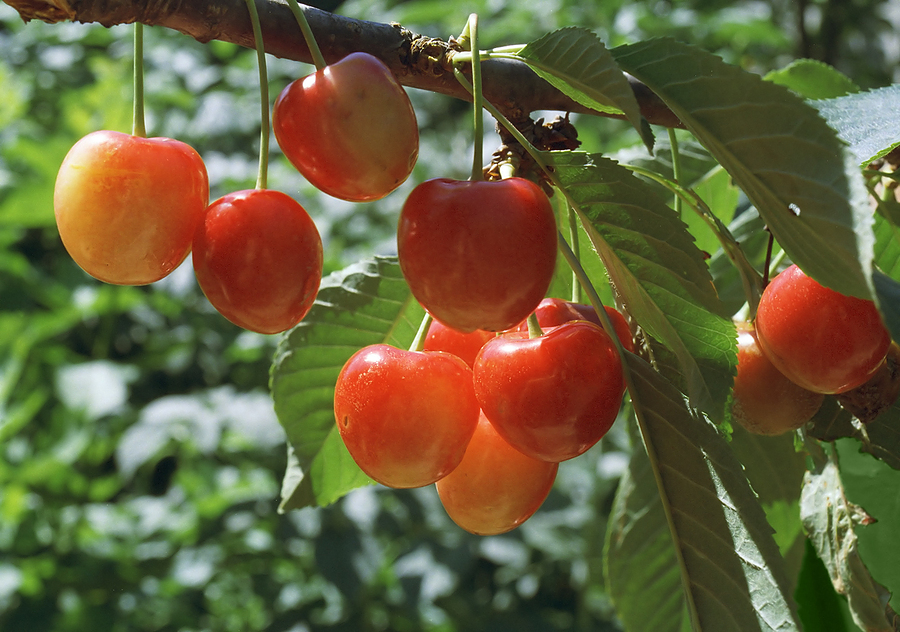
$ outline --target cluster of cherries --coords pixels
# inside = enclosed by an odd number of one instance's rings
[[[305,316],[315,299],[322,276],[323,252],[320,234],[306,210],[286,193],[261,187],[231,193],[209,204],[208,174],[201,156],[188,144],[168,138],[150,138],[106,130],[89,133],[71,148],[58,173],[54,195],[55,214],[61,239],[76,263],[95,278],[116,285],[145,285],[166,277],[191,254],[198,283],[213,306],[228,319],[246,329],[269,335],[292,328]],[[315,187],[338,198],[358,202],[383,198],[407,179],[418,157],[418,129],[414,111],[403,88],[380,59],[364,53],[356,53],[288,85],[275,103],[272,120],[275,137],[285,155]]]
[[[890,370],[886,359],[892,341],[874,302],[841,294],[818,283],[795,265],[791,265],[775,277],[763,291],[754,322],[738,324],[738,365],[734,384],[732,413],[735,421],[756,434],[777,435],[799,428],[813,417],[821,406],[826,395],[846,396],[873,383],[873,378],[883,370]],[[893,396],[883,391],[865,395],[883,399],[875,408],[876,412],[893,403]],[[877,415],[858,415],[864,422]]]
[[[413,189],[401,212],[398,230],[398,261],[414,296],[434,318],[420,349],[405,350],[382,344],[362,348],[346,362],[336,383],[334,405],[337,428],[354,461],[375,481],[395,489],[434,485],[447,514],[463,529],[481,535],[504,533],[526,521],[545,500],[555,479],[560,462],[577,457],[599,441],[615,422],[626,386],[618,349],[592,307],[545,297],[555,269],[559,236],[552,206],[543,191],[530,180],[511,178],[497,181],[430,180]],[[632,334],[623,316],[612,307],[605,310],[622,347],[633,351]]]

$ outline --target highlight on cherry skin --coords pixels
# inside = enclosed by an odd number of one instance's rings
[[[107,283],[123,285],[145,285],[164,278],[183,262],[189,253],[194,232],[208,204],[209,188],[206,168],[199,154],[187,144],[170,138],[148,138],[102,129],[86,135],[73,145],[60,166],[54,189],[54,212],[61,240],[72,259],[88,274]]]
[[[494,535],[507,532],[519,526],[536,512],[549,494],[557,475],[558,464],[535,459],[520,452],[506,442],[482,413],[473,436],[459,465],[451,472],[436,483],[436,490],[447,513],[456,524],[465,530],[478,535]]]
[[[531,314],[546,294],[555,270],[558,242],[555,214],[548,198],[536,184],[523,178],[514,177],[498,181],[463,181],[440,178],[428,180],[415,187],[404,204],[400,216],[397,239],[399,264],[414,296],[435,319],[463,333],[477,330],[502,331],[516,326]]]
[[[272,126],[276,140],[287,158],[310,183],[327,194],[347,201],[362,202],[383,198],[402,184],[411,173],[418,156],[419,135],[415,113],[405,91],[385,64],[370,54],[357,52],[286,86],[274,104]]]
[[[767,286],[760,299],[755,322],[759,342],[768,359],[788,378],[808,390],[825,394],[841,393],[859,386],[871,377],[885,359],[891,340],[873,301],[843,295],[818,283],[794,264],[778,274]]]
[[[751,323],[741,322],[737,324],[738,339],[737,344],[737,372],[734,380],[731,413],[733,419],[751,433],[763,435],[780,435],[799,428],[813,417],[823,403],[824,395],[810,391],[793,382],[777,369],[763,352],[759,345],[756,331]]]
[[[534,458],[551,462],[561,462],[584,453],[604,436],[616,419],[625,390],[624,373],[615,345],[605,331],[593,323],[579,320],[548,329],[543,335],[531,339],[526,332],[506,332],[485,344],[475,361],[474,370],[475,392],[482,410],[501,436],[515,448]]]
[[[443,352],[422,352],[399,349],[385,344],[375,344],[357,351],[344,365],[337,380],[334,397],[334,411],[337,428],[352,458],[365,473],[377,482],[393,488],[411,488],[429,485],[441,479],[458,466],[475,431],[479,416],[479,408],[474,392],[471,369],[457,356]]]
[[[228,194],[210,205],[195,233],[193,243],[193,265],[198,283],[211,304],[230,321],[246,329],[265,334],[282,333],[297,324],[308,312],[314,302],[321,280],[323,265],[323,248],[319,233],[313,220],[302,206],[287,194],[272,189],[251,189]]]

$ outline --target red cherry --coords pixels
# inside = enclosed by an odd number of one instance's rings
[[[186,143],[167,138],[145,138],[112,131],[97,131],[84,136],[70,149],[59,170],[54,191],[54,210],[61,239],[73,260],[90,275],[104,282],[125,285],[141,285],[151,283],[169,275],[190,253],[193,234],[207,206],[209,193],[207,171],[199,154]]]
[[[288,159],[309,182],[327,194],[350,201],[367,201],[382,198],[402,184],[410,175],[418,155],[418,129],[414,111],[407,95],[385,64],[370,54],[358,52],[288,85],[277,99],[273,111],[273,129],[277,142]]]
[[[436,483],[436,490],[447,513],[456,524],[467,531],[480,535],[493,535],[507,532],[517,527],[534,514],[549,494],[557,474],[558,464],[534,459],[521,453],[506,442],[482,413],[474,434],[459,465],[451,472]]]
[[[432,320],[423,345],[423,351],[443,351],[454,354],[464,360],[471,369],[478,353],[486,342],[495,337],[495,333],[482,330],[478,330],[468,333],[459,332],[435,320]]]
[[[503,181],[458,181],[446,179],[428,180],[415,188],[403,205],[398,228],[398,255],[401,268],[414,296],[437,320],[459,331],[468,332],[480,329],[499,332],[519,324],[535,309],[548,290],[555,269],[557,246],[557,230],[553,210],[547,197],[536,184],[521,178],[511,178]]]
[[[193,265],[201,289],[215,308],[230,321],[246,329],[266,334],[282,332],[296,325],[306,314],[314,302],[321,278],[323,263],[322,243],[314,222],[300,204],[282,192],[266,189],[252,189],[229,194],[211,204],[195,234],[193,249]]]
[[[589,305],[574,303],[557,298],[544,298],[535,310],[535,314],[539,324],[542,328],[556,326],[575,320],[586,320],[602,326],[599,317],[593,307]],[[622,345],[629,352],[634,352],[634,343],[630,328],[625,318],[619,311],[612,307],[603,306]],[[518,326],[517,331],[527,331],[527,322],[523,322]]]
[[[798,428],[811,419],[819,409],[824,399],[824,395],[807,390],[788,379],[771,362],[759,347],[756,331],[750,323],[738,323],[737,370],[733,390],[732,417],[750,432],[763,435],[779,435]]]
[[[890,337],[873,302],[843,295],[820,284],[802,272],[796,265],[792,265],[771,281],[762,294],[755,322],[760,345],[773,364],[791,380],[809,390],[826,394],[841,393],[865,383],[884,360],[890,343]]]
[[[460,358],[444,352],[414,352],[379,344],[366,347],[354,354],[343,367],[335,387],[334,408],[338,430],[353,459],[366,474],[383,485],[398,488],[421,487],[435,482],[448,474],[459,465],[476,427],[479,411],[472,384],[472,371]]]
[[[616,419],[625,388],[622,367],[612,339],[597,325],[584,321],[573,321],[548,330],[541,337],[529,338],[522,332],[505,333],[490,341],[483,347],[474,365],[475,392],[484,413],[504,439],[517,449],[532,457],[551,462],[559,462],[580,455],[601,439]]]

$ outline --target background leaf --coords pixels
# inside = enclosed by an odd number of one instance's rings
[[[376,257],[350,266],[323,279],[315,303],[303,321],[283,338],[276,351],[272,367],[270,385],[277,416],[287,435],[292,450],[283,488],[282,511],[312,504],[327,505],[347,492],[369,481],[350,458],[336,430],[333,409],[334,384],[343,365],[358,349],[371,344],[384,343],[406,348],[411,342],[425,312],[412,297],[395,258]]]
[[[604,157],[571,152],[557,152],[549,155],[562,186],[582,217],[584,225],[626,310],[647,332],[671,351],[677,359],[687,391],[694,405],[705,410],[715,418],[720,418],[730,385],[736,360],[734,327],[730,320],[721,315],[722,307],[718,300],[704,259],[685,225],[648,185],[614,162]]]
[[[766,74],[765,79],[774,83],[788,88],[804,98],[809,99],[823,99],[839,97],[859,91],[859,87],[848,77],[833,67],[823,62],[812,59],[800,59],[792,62],[784,68]]]
[[[792,260],[821,283],[845,294],[871,299],[872,219],[861,175],[842,142],[811,106],[786,89],[726,63],[714,55],[670,39],[659,39],[615,48],[612,52],[622,68],[648,85],[723,166],[756,207],[764,221]]]
[[[638,103],[628,82],[603,42],[590,30],[580,27],[568,27],[547,34],[528,44],[515,55],[527,64],[539,75],[575,101],[600,112],[622,113],[640,134],[645,145],[649,148],[653,147],[653,133],[642,117]]]
[[[696,610],[699,628],[727,632],[733,630],[798,630],[793,603],[788,592],[784,563],[762,509],[747,480],[742,466],[724,439],[712,425],[686,408],[682,395],[658,375],[646,362],[631,354],[626,354],[631,378],[630,393],[652,468],[658,483],[659,494],[670,517],[672,538],[681,554],[683,579],[686,583],[688,602]]]

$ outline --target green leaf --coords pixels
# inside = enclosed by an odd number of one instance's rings
[[[622,113],[637,130],[648,149],[653,147],[653,133],[642,117],[639,105],[626,78],[601,40],[590,30],[579,27],[568,27],[547,34],[525,46],[514,56],[529,65],[536,73],[562,92],[580,104],[603,113]]]
[[[278,419],[286,431],[291,448],[290,461],[283,485],[282,510],[314,504],[325,505],[357,487],[370,482],[348,455],[336,430],[333,409],[334,386],[344,363],[360,348],[373,344],[384,343],[406,348],[411,343],[424,312],[412,296],[395,258],[376,257],[353,265],[323,279],[314,305],[301,323],[285,335],[277,348],[271,371],[270,387]]]
[[[626,353],[630,393],[639,424],[668,529],[681,579],[688,611],[693,613],[694,629],[727,632],[734,630],[797,630],[796,615],[787,588],[784,564],[764,513],[747,480],[744,470],[725,440],[709,422],[687,409],[682,395],[639,357]],[[621,491],[612,519],[607,552],[625,558],[608,560],[608,568],[627,573],[645,573],[653,582],[653,602],[664,597],[667,611],[677,618],[681,608],[669,602],[673,579],[664,575],[671,560],[660,542],[667,536],[648,490],[635,484]],[[658,629],[644,624],[653,613],[639,613],[637,604],[618,604],[644,620],[629,629]],[[640,464],[631,473],[635,482],[648,481],[649,475]],[[643,593],[636,593],[646,608],[648,601]],[[654,563],[654,570],[642,569],[645,563]],[[611,589],[617,579],[609,577]]]
[[[805,548],[803,563],[795,595],[798,605],[798,610],[805,632],[851,632],[853,625],[846,601],[837,595],[832,585],[828,571],[818,556],[810,540],[804,538]]]
[[[886,616],[885,607],[889,595],[872,577],[860,556],[857,533],[858,525],[871,519],[862,508],[849,502],[845,495],[838,467],[832,462],[827,463],[806,474],[801,499],[801,518],[810,539],[828,571],[836,591],[847,597],[854,621],[864,630],[876,632],[894,632]]]
[[[864,165],[885,155],[900,144],[900,132],[897,127],[897,121],[900,116],[900,85],[895,85],[827,100],[814,101],[810,104],[817,108],[828,123],[849,145],[857,164]]]
[[[835,443],[839,457],[841,479],[847,496],[851,501],[863,507],[866,513],[874,519],[873,523],[862,525],[856,529],[859,545],[859,554],[874,577],[894,594],[891,604],[895,610],[900,610],[900,550],[897,540],[900,529],[900,493],[885,493],[885,490],[900,490],[900,472],[860,451],[857,442],[844,439]]]
[[[703,256],[683,222],[648,186],[625,169],[607,158],[574,152],[555,152],[546,156],[553,164],[561,186],[580,215],[584,226],[626,311],[654,338],[671,350],[677,359],[692,404],[719,420],[733,378],[736,333],[730,319],[724,317]]]
[[[851,79],[833,67],[820,61],[811,59],[800,59],[794,61],[784,68],[770,72],[764,78],[774,83],[788,88],[802,97],[808,99],[825,99],[838,97],[858,92],[859,88]]]
[[[638,78],[662,99],[735,180],[754,205],[789,257],[819,282],[847,295],[871,299],[872,216],[861,174],[847,148],[814,108],[786,89],[726,63],[714,55],[670,39],[659,39],[616,48],[612,52],[622,69]]]

